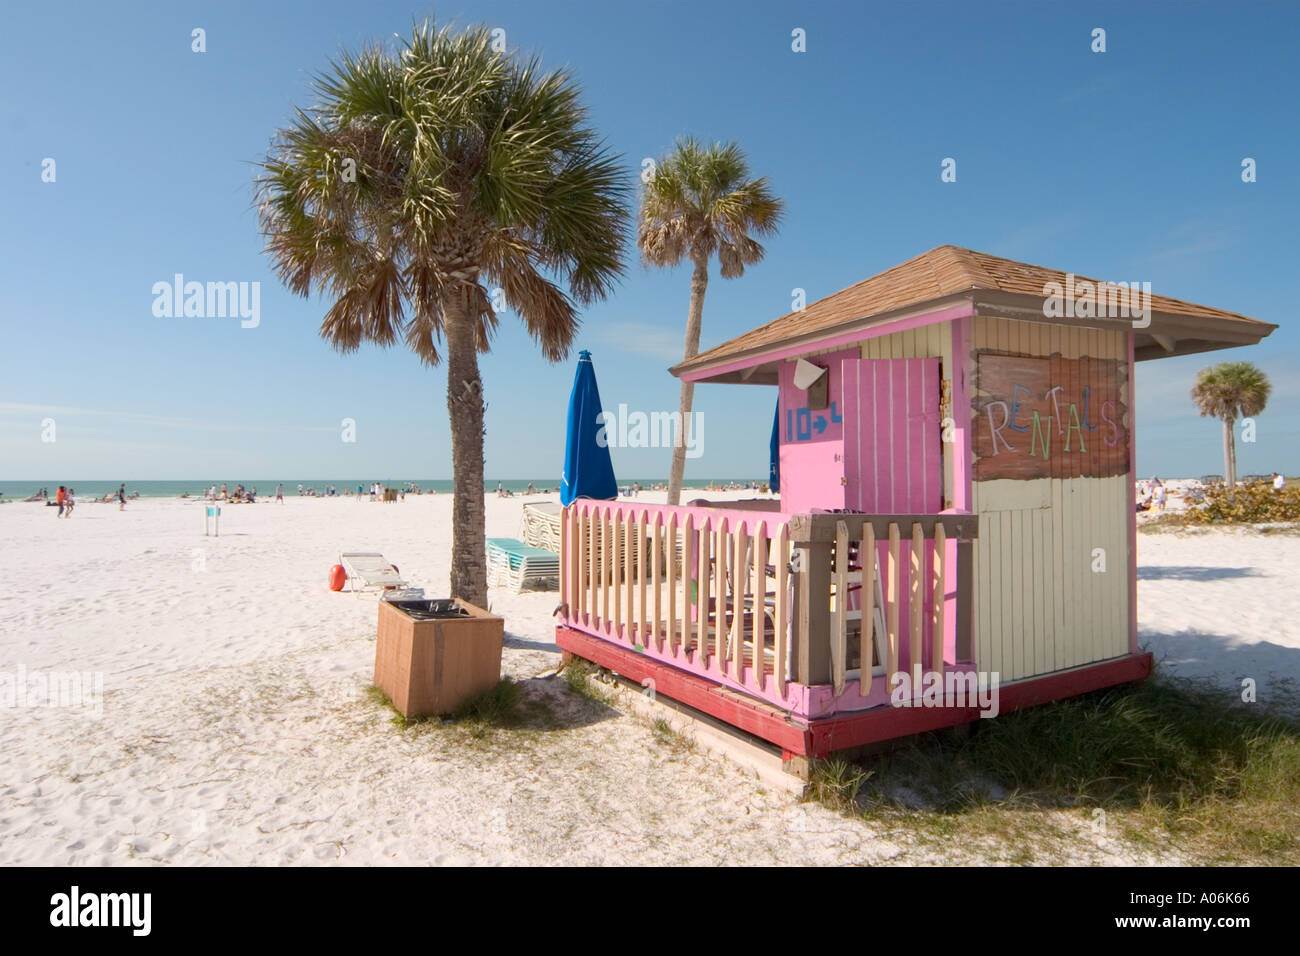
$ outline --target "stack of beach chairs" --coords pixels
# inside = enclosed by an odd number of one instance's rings
[[[508,587],[517,592],[527,588],[558,589],[560,572],[558,553],[529,545],[515,538],[487,538],[486,546],[488,582],[490,586]]]
[[[558,553],[560,549],[562,511],[558,504],[549,502],[524,504],[521,525],[521,537],[524,544]]]

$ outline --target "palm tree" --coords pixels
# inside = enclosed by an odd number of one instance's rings
[[[1215,417],[1222,421],[1226,480],[1229,487],[1236,486],[1236,460],[1234,427],[1237,417],[1252,417],[1261,413],[1265,409],[1272,387],[1265,373],[1251,362],[1227,362],[1205,368],[1200,371],[1190,394],[1203,417]]]
[[[643,192],[638,223],[638,247],[646,264],[656,266],[676,266],[686,257],[693,267],[685,344],[684,361],[698,355],[710,258],[717,254],[723,278],[735,278],[763,258],[764,248],[750,234],[766,235],[776,233],[784,203],[770,191],[765,177],[752,180],[744,151],[735,142],[705,146],[691,137],[680,140],[672,152],[657,162]],[[691,419],[693,383],[682,381],[679,407],[680,424],[674,445],[667,503],[679,504],[685,463],[685,433]]]
[[[419,24],[396,56],[375,48],[339,58],[313,84],[320,101],[276,134],[258,177],[259,214],[269,253],[286,288],[305,297],[314,291],[332,301],[318,332],[340,352],[352,352],[367,342],[387,347],[403,341],[428,367],[440,364],[444,339],[454,482],[451,594],[486,607],[487,592],[484,529],[484,406],[477,355],[488,351],[497,320],[489,290],[499,288],[550,362],[566,357],[579,322],[575,306],[606,297],[623,269],[623,246],[629,213],[626,174],[586,123],[577,85],[565,71],[543,72],[538,61],[496,53],[488,28],[472,27],[458,33]]]

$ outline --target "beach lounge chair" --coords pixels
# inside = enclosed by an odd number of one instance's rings
[[[487,538],[487,568],[489,585],[509,587],[517,592],[531,586],[539,586],[545,589],[559,588],[559,555],[554,552],[527,545],[515,538]]]
[[[347,574],[348,589],[357,592],[370,588],[407,587],[408,583],[394,569],[391,563],[381,553],[365,552],[340,553],[339,563],[344,567]]]
[[[556,552],[560,551],[560,540],[562,513],[560,505],[554,502],[535,502],[524,504],[522,509],[521,538],[526,545]]]

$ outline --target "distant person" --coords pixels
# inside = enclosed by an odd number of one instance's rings
[[[1285,477],[1281,474],[1276,472],[1272,475],[1274,491],[1279,492],[1283,491],[1285,487]]]
[[[124,511],[126,499],[126,495],[124,483],[121,483],[117,494],[119,506],[119,511]]]
[[[74,489],[69,487],[66,492],[64,504],[64,512],[63,517],[70,517],[73,511],[75,504],[75,498]]]
[[[1165,510],[1167,496],[1167,492],[1164,483],[1157,477],[1153,477],[1152,482],[1152,509],[1159,513]]]
[[[527,494],[534,494],[536,491],[534,483],[530,481],[527,486]]]
[[[63,517],[64,513],[66,497],[66,487],[61,485],[57,487],[56,496],[56,500],[57,508],[56,517]]]

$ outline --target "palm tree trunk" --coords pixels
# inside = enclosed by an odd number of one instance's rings
[[[694,383],[682,381],[679,405],[680,422],[673,451],[667,501],[668,505],[678,505],[680,501],[686,454],[686,436],[691,420]],[[684,362],[698,355],[702,324],[702,307],[708,283],[708,257],[693,256],[694,268],[691,283],[691,293],[685,342]]]
[[[451,595],[468,601],[482,608],[487,609],[484,492],[484,406],[477,357],[477,335],[469,310],[465,288],[459,288],[445,296],[443,304],[448,370],[447,401],[451,433],[454,484],[452,522]]]
[[[1225,466],[1225,480],[1229,488],[1235,487],[1236,481],[1236,459],[1235,450],[1234,421],[1226,418],[1223,421],[1223,435]]]

